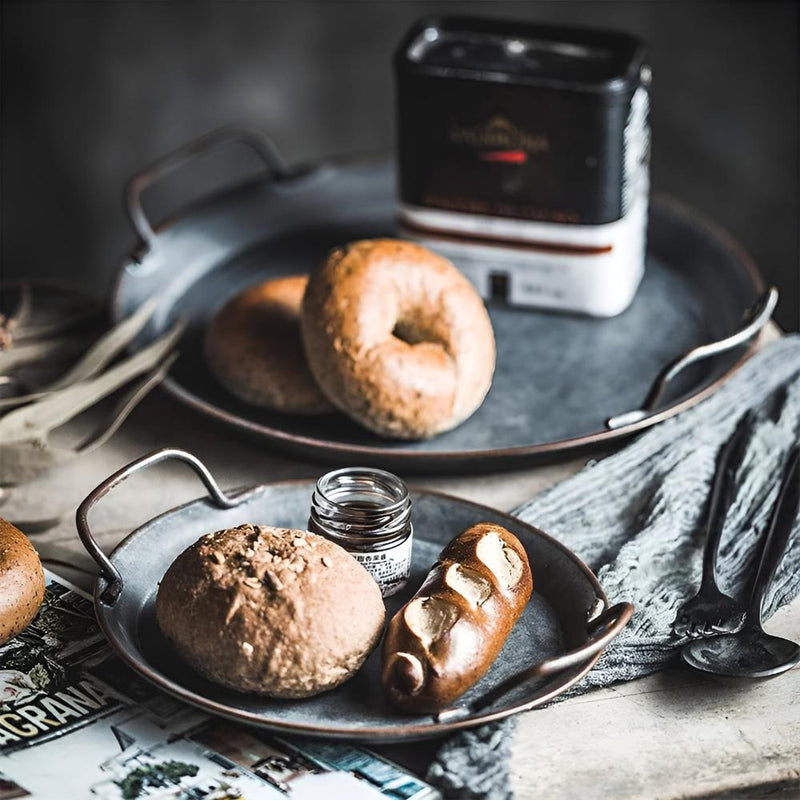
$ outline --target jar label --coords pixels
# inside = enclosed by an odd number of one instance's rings
[[[374,552],[365,552],[349,551],[352,556],[368,571],[378,584],[384,597],[390,596],[401,590],[405,586],[410,574],[413,533],[391,548]]]

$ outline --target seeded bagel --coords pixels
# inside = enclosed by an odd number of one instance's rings
[[[205,355],[208,366],[219,382],[235,396],[251,404],[283,412],[309,415],[332,412],[333,408],[316,385],[307,366],[300,336],[299,314],[308,276],[301,275],[279,278],[255,285],[237,295],[227,302],[215,317],[207,330],[205,342]]]
[[[45,585],[43,571],[38,555],[28,539],[14,526],[0,517],[0,646],[25,629],[35,616],[44,598]]]
[[[333,250],[322,267],[311,275],[303,301],[301,321],[303,343],[312,375],[330,401],[353,419],[381,436],[402,439],[428,438],[459,425],[479,407],[490,387],[495,363],[495,346],[492,326],[482,300],[469,282],[450,262],[419,245],[401,240],[364,240]]]
[[[180,555],[167,570],[157,593],[156,614],[159,626],[184,660],[203,676],[230,689],[281,698],[304,698],[333,688],[354,675],[381,637],[385,613],[379,586],[353,557],[328,539],[303,531],[247,524],[203,536]]]

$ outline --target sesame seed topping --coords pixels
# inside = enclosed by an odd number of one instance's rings
[[[283,585],[279,578],[275,574],[271,572],[265,572],[265,579],[272,589],[276,591],[281,591]]]

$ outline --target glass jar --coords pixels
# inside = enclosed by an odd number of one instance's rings
[[[318,480],[313,494],[308,528],[311,532],[324,536],[342,547],[364,566],[377,582],[384,597],[393,595],[405,586],[410,574],[413,531],[411,520],[411,500],[406,484],[396,476],[383,470],[364,467],[352,467],[329,472]]]

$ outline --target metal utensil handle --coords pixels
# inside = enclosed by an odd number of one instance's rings
[[[141,198],[142,191],[156,181],[189,162],[218,148],[223,145],[238,141],[248,145],[260,156],[274,177],[279,178],[288,175],[289,171],[284,160],[273,141],[258,129],[238,125],[225,127],[206,134],[182,146],[143,169],[130,180],[126,192],[126,204],[129,217],[134,228],[148,249],[152,248],[156,241],[156,234],[142,209]]]
[[[634,606],[627,602],[622,602],[608,608],[588,623],[588,640],[577,648],[554,658],[547,659],[515,674],[467,705],[457,706],[444,710],[435,716],[440,723],[465,716],[490,706],[508,692],[531,680],[551,675],[577,665],[584,663],[605,648],[620,632],[632,617]]]
[[[742,415],[731,437],[723,445],[718,452],[716,469],[709,498],[706,522],[706,543],[703,557],[701,591],[705,589],[717,591],[716,570],[716,560],[725,520],[731,505],[735,498],[735,477],[736,471],[743,458],[744,451],[750,439],[757,418],[755,413],[751,410]]]
[[[100,568],[100,574],[109,582],[100,599],[110,605],[118,599],[123,587],[123,580],[121,574],[99,547],[92,534],[88,521],[88,515],[91,508],[110,491],[132,475],[139,471],[170,459],[174,459],[189,464],[202,481],[214,503],[223,508],[232,508],[252,497],[253,492],[232,496],[226,495],[220,488],[204,464],[193,455],[183,450],[172,448],[165,448],[155,451],[132,462],[115,473],[101,483],[83,500],[76,512],[76,525],[81,542]]]
[[[640,409],[627,412],[609,418],[606,423],[607,427],[612,430],[641,421],[654,411],[670,383],[687,367],[697,362],[732,349],[753,339],[770,320],[778,301],[778,291],[774,286],[760,295],[744,315],[744,324],[732,334],[720,340],[693,348],[689,350],[666,365],[655,378]]]
[[[764,538],[751,598],[747,614],[748,627],[760,628],[763,600],[774,578],[789,543],[800,504],[800,445],[796,445],[790,452],[783,473],[779,492],[772,511]]]

